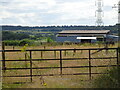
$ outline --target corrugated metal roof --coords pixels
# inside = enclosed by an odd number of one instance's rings
[[[77,34],[80,33],[78,34],[86,33],[84,34],[89,33],[91,33],[89,34],[94,33],[106,33],[106,34],[110,32],[110,30],[64,30],[58,33],[62,34],[64,33],[68,34],[66,33],[72,33]]]

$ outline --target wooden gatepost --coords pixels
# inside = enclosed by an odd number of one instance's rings
[[[5,73],[6,68],[5,59],[5,50],[4,52],[5,48],[5,44],[6,43],[2,42],[2,68]]]

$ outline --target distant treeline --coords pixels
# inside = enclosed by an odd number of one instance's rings
[[[68,26],[67,25],[61,26],[37,26],[33,27],[27,26],[9,26],[5,25],[7,26],[1,26],[2,28],[2,30],[11,30],[9,31],[16,30],[37,30],[43,32],[59,32],[63,30],[103,30],[101,29],[106,30],[111,30],[111,33],[118,33],[118,29],[117,31],[118,26],[117,25],[109,26],[100,26],[102,27],[98,26],[78,26],[74,25]]]
[[[25,39],[34,40],[40,40],[48,38],[46,39],[50,38],[48,39],[53,39],[54,41],[54,37],[55,38],[53,34],[50,34],[46,36],[44,34],[44,36],[40,34],[30,35],[32,34],[22,33],[15,33],[11,31],[2,31],[2,38],[3,42],[5,40],[21,40]]]
[[[40,34],[31,35],[26,33],[17,33],[10,31],[2,31],[2,40],[5,44],[6,45],[12,46],[10,45],[15,46],[22,46],[26,44],[31,45],[41,45],[41,43],[45,42],[49,43],[54,42],[54,38],[52,34],[48,35],[49,36],[44,36]]]

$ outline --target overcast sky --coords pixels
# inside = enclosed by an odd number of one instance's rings
[[[96,18],[95,15],[95,10],[97,10],[97,6],[95,6],[95,0],[0,0],[0,25],[18,25],[31,26],[35,26],[54,25],[95,25]],[[118,0],[102,0],[104,1],[104,5],[103,9],[104,13],[103,21],[105,25],[115,25],[117,22],[117,17],[118,19],[117,13],[117,9],[114,9],[111,7],[115,5],[113,4],[117,4]]]

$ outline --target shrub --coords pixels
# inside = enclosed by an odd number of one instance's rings
[[[50,43],[55,41],[53,40],[52,40],[49,36],[47,39],[47,43]]]
[[[19,45],[22,46],[24,46],[26,44],[31,45],[35,42],[32,40],[26,39],[22,39],[24,40],[21,40]]]
[[[20,42],[19,40],[5,40],[4,42],[7,47],[8,45],[11,46],[17,46],[21,43]]]

